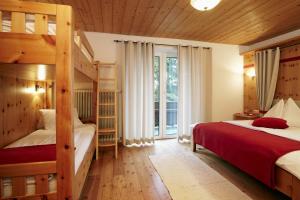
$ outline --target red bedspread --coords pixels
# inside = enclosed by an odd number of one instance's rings
[[[56,147],[55,143],[50,145],[40,145],[34,146],[18,147],[14,148],[0,149],[0,164],[9,164],[24,163],[35,162],[52,161],[56,160]]]
[[[278,158],[288,153],[296,150],[300,150],[300,142],[277,136],[267,133],[221,122],[217,122],[215,123],[205,123],[199,124],[193,129],[194,143],[198,144],[210,150],[229,162],[272,188],[275,186],[275,164]]]

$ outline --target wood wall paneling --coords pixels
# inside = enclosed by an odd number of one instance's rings
[[[15,139],[16,131],[16,79],[14,78],[5,77],[3,81],[7,84],[6,85],[3,89],[4,97],[4,111],[3,116],[4,132],[6,133],[6,137],[5,138],[7,142],[13,141],[13,140],[18,138],[22,136],[17,136]]]
[[[287,47],[281,48],[280,54],[280,63],[278,77],[275,94],[275,99],[287,99],[290,97],[298,101],[300,100],[300,44]],[[252,109],[258,109],[257,97],[256,92],[256,88],[255,77],[251,79],[244,72],[244,112]],[[253,66],[254,66],[254,56],[253,58],[254,53],[251,52],[244,55],[244,71]]]
[[[36,94],[26,93],[26,89],[35,87],[36,82],[27,80],[19,79],[15,77],[11,77],[0,75],[0,90],[2,95],[0,99],[0,105],[1,109],[0,116],[0,147],[7,145],[16,140],[36,130],[37,122],[39,117],[38,112],[39,109],[43,108],[45,99],[43,94]],[[44,83],[40,82],[38,84],[44,88]]]
[[[258,106],[256,90],[256,77],[250,77],[247,75],[247,71],[249,70],[253,70],[254,66],[254,52],[250,52],[252,53],[245,54],[244,57],[244,112],[250,112],[254,110],[258,110],[259,109]]]
[[[282,98],[286,99],[289,97],[293,98],[295,100],[300,100],[300,45],[296,45],[294,46],[293,46],[281,49],[281,57],[280,55],[281,60],[278,77],[278,80],[275,94],[275,98]]]
[[[6,133],[4,130],[4,120],[3,122],[4,114],[4,98],[2,98],[4,97],[0,98],[0,146],[1,148],[4,144]],[[1,75],[0,78],[0,90],[2,94],[3,96],[4,94],[3,90],[4,92],[3,85],[4,79]]]

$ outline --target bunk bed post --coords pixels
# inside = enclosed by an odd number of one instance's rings
[[[57,168],[57,199],[60,200],[62,199],[69,200],[74,198],[74,192],[73,185],[75,173],[74,168],[74,147],[73,124],[73,82],[74,76],[72,48],[73,40],[73,29],[72,25],[73,23],[72,8],[69,6],[61,5],[57,5],[57,24],[56,37],[58,42],[56,45],[56,123],[56,146]]]
[[[92,96],[92,122],[96,123],[96,119],[97,115],[96,113],[97,109],[97,87],[98,83],[95,81],[93,81],[93,85]]]

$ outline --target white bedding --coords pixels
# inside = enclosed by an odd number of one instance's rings
[[[75,152],[75,174],[78,170],[86,152],[87,152],[88,148],[92,141],[95,131],[95,124],[85,124],[79,127],[74,130],[74,144],[76,149]],[[5,147],[6,148],[18,147],[38,145],[55,144],[56,142],[56,136],[55,131],[49,130],[37,130],[23,138]],[[35,182],[34,177],[27,177],[26,184],[27,184],[26,189],[26,194],[28,195],[35,194]],[[12,187],[11,186],[11,180],[12,179],[8,178],[3,180],[3,190],[4,196],[2,197],[7,197],[11,196]],[[48,187],[49,192],[56,191],[56,179],[55,175],[50,175],[48,180],[49,184],[49,189]]]
[[[224,121],[227,123],[255,130],[258,130],[275,135],[287,138],[298,141],[300,141],[300,128],[296,127],[290,127],[286,129],[273,129],[269,128],[255,127],[251,125],[253,121],[254,120],[237,120],[235,121]],[[296,151],[294,151],[284,155],[281,157],[276,161],[276,165],[287,171],[295,176],[300,179],[300,150]]]
[[[91,124],[85,124],[81,126],[74,129],[74,144],[76,149],[75,152],[75,173],[76,173],[84,157],[84,155],[88,148],[91,142],[95,132],[95,125]],[[5,147],[6,148],[18,147],[29,146],[39,145],[54,144],[56,143],[56,136],[55,131],[49,130],[42,130],[40,129],[28,135]]]

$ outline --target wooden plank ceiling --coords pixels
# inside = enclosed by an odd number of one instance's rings
[[[249,44],[260,41],[300,28],[300,0],[222,0],[220,4],[213,10],[206,12],[201,12],[192,8],[189,3],[190,0],[35,0],[37,1],[72,5],[75,9],[76,23],[76,27],[85,31],[89,31],[135,35],[174,38],[187,39],[221,43],[236,44]]]

